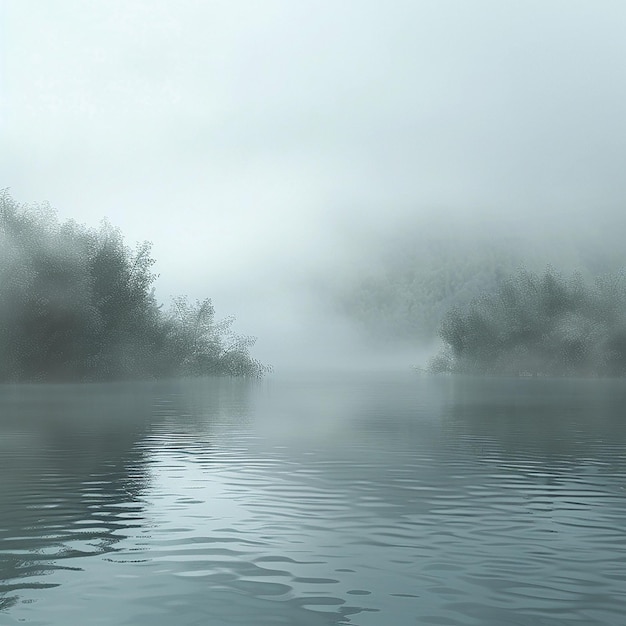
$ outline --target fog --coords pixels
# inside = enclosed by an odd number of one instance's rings
[[[338,304],[341,294],[371,275],[383,280],[389,258],[434,239],[465,251],[468,245],[510,241],[520,256],[570,269],[607,270],[623,265],[619,234],[623,232],[626,179],[621,172],[626,141],[626,84],[621,80],[626,9],[622,2],[396,0],[386,5],[372,1],[164,1],[4,0],[1,5],[1,73],[0,182],[19,203],[49,201],[61,217],[96,226],[104,216],[121,229],[129,242],[152,240],[158,275],[157,296],[163,303],[180,294],[212,299],[218,316],[236,315],[238,332],[259,336],[254,356],[276,367],[411,364],[429,347],[399,337],[377,341]]]

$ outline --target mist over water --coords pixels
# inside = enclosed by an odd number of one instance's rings
[[[582,623],[595,626],[620,626],[623,620],[624,540],[624,390],[620,381],[447,378],[416,378],[408,374],[291,374],[259,381],[222,378],[137,384],[5,386],[0,387],[0,509],[0,623],[58,626],[97,619],[104,624],[233,624],[237,623],[368,626],[451,623],[484,626]]]
[[[377,224],[355,224],[352,229],[329,226],[337,242],[338,252],[333,256],[334,264],[325,259],[304,258],[302,265],[296,264],[289,275],[278,273],[274,280],[268,275],[242,280],[242,291],[253,295],[247,302],[244,295],[234,298],[239,307],[238,321],[259,337],[257,350],[280,369],[328,366],[386,368],[393,364],[399,369],[425,362],[438,347],[437,333],[441,320],[453,305],[469,303],[471,298],[494,290],[501,280],[516,273],[520,268],[540,273],[550,267],[567,277],[579,272],[589,283],[599,276],[622,271],[626,265],[620,234],[626,225],[621,213],[571,213],[567,215],[534,215],[531,210],[518,217],[477,212],[471,215],[459,213],[412,215],[397,219],[382,211]],[[227,303],[231,300],[230,286],[227,280],[219,289],[215,300]],[[255,295],[255,287],[269,284],[268,290]],[[430,290],[439,288],[445,290],[438,296]],[[421,308],[432,307],[428,315]]]
[[[624,626],[626,559],[626,394],[626,210],[626,81],[626,4],[621,0],[586,1],[328,0],[89,0],[0,1],[0,191],[0,318],[0,403],[0,624],[154,626],[173,625],[416,626]],[[88,382],[123,378],[148,379],[141,382]]]
[[[387,7],[370,0],[335,4],[275,0],[261,7],[245,0],[205,4],[187,0],[173,6],[165,0],[124,4],[96,1],[85,7],[71,0],[30,3],[8,0],[2,4],[2,99],[0,177],[19,203],[49,201],[62,215],[95,227],[105,215],[130,242],[152,240],[158,274],[157,299],[167,305],[175,295],[212,299],[218,316],[237,315],[239,333],[259,336],[255,356],[279,369],[321,361],[363,363],[362,350],[384,353],[415,346],[416,360],[398,353],[398,365],[417,360],[425,342],[407,322],[404,279],[389,297],[389,308],[367,306],[377,314],[369,317],[356,309],[364,282],[390,283],[407,268],[424,265],[424,258],[401,259],[406,250],[420,251],[430,240],[460,242],[457,262],[494,242],[512,249],[521,263],[600,273],[624,265],[618,238],[623,229],[624,180],[620,169],[626,137],[623,114],[626,92],[620,80],[626,13],[621,2],[606,2],[597,10],[584,2],[528,2],[517,4],[398,1]]]

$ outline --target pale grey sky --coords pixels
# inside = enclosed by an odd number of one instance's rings
[[[342,0],[89,0],[1,0],[1,71],[0,183],[20,202],[50,201],[61,216],[96,225],[104,215],[123,230],[129,242],[151,239],[160,275],[158,294],[166,302],[171,294],[212,297],[219,315],[236,314],[239,331],[259,335],[258,357],[281,361],[276,338],[292,344],[311,331],[301,322],[315,299],[299,287],[304,276],[358,262],[367,237],[413,216],[435,210],[482,224],[498,215],[527,216],[529,220],[623,211],[626,179],[622,172],[626,147],[626,4],[621,0]]]

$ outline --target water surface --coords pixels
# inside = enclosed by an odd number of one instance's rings
[[[327,624],[384,625],[623,625],[626,608],[626,386],[623,381],[520,379],[425,378],[388,373],[271,378],[257,383],[226,379],[114,385],[0,386],[0,624],[63,625]]]

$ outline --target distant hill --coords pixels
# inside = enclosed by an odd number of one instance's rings
[[[513,225],[504,222],[493,224],[486,221],[475,223],[466,218],[457,220],[416,220],[407,226],[400,226],[378,242],[374,238],[361,263],[355,262],[354,269],[332,284],[329,296],[337,310],[351,320],[367,336],[385,341],[410,342],[417,346],[427,344],[436,339],[440,323],[448,310],[456,306],[465,306],[481,293],[494,291],[509,276],[522,267],[539,272],[550,266],[567,272],[578,271],[586,280],[626,266],[626,252],[617,235],[620,229],[584,228],[574,232],[555,224]]]

